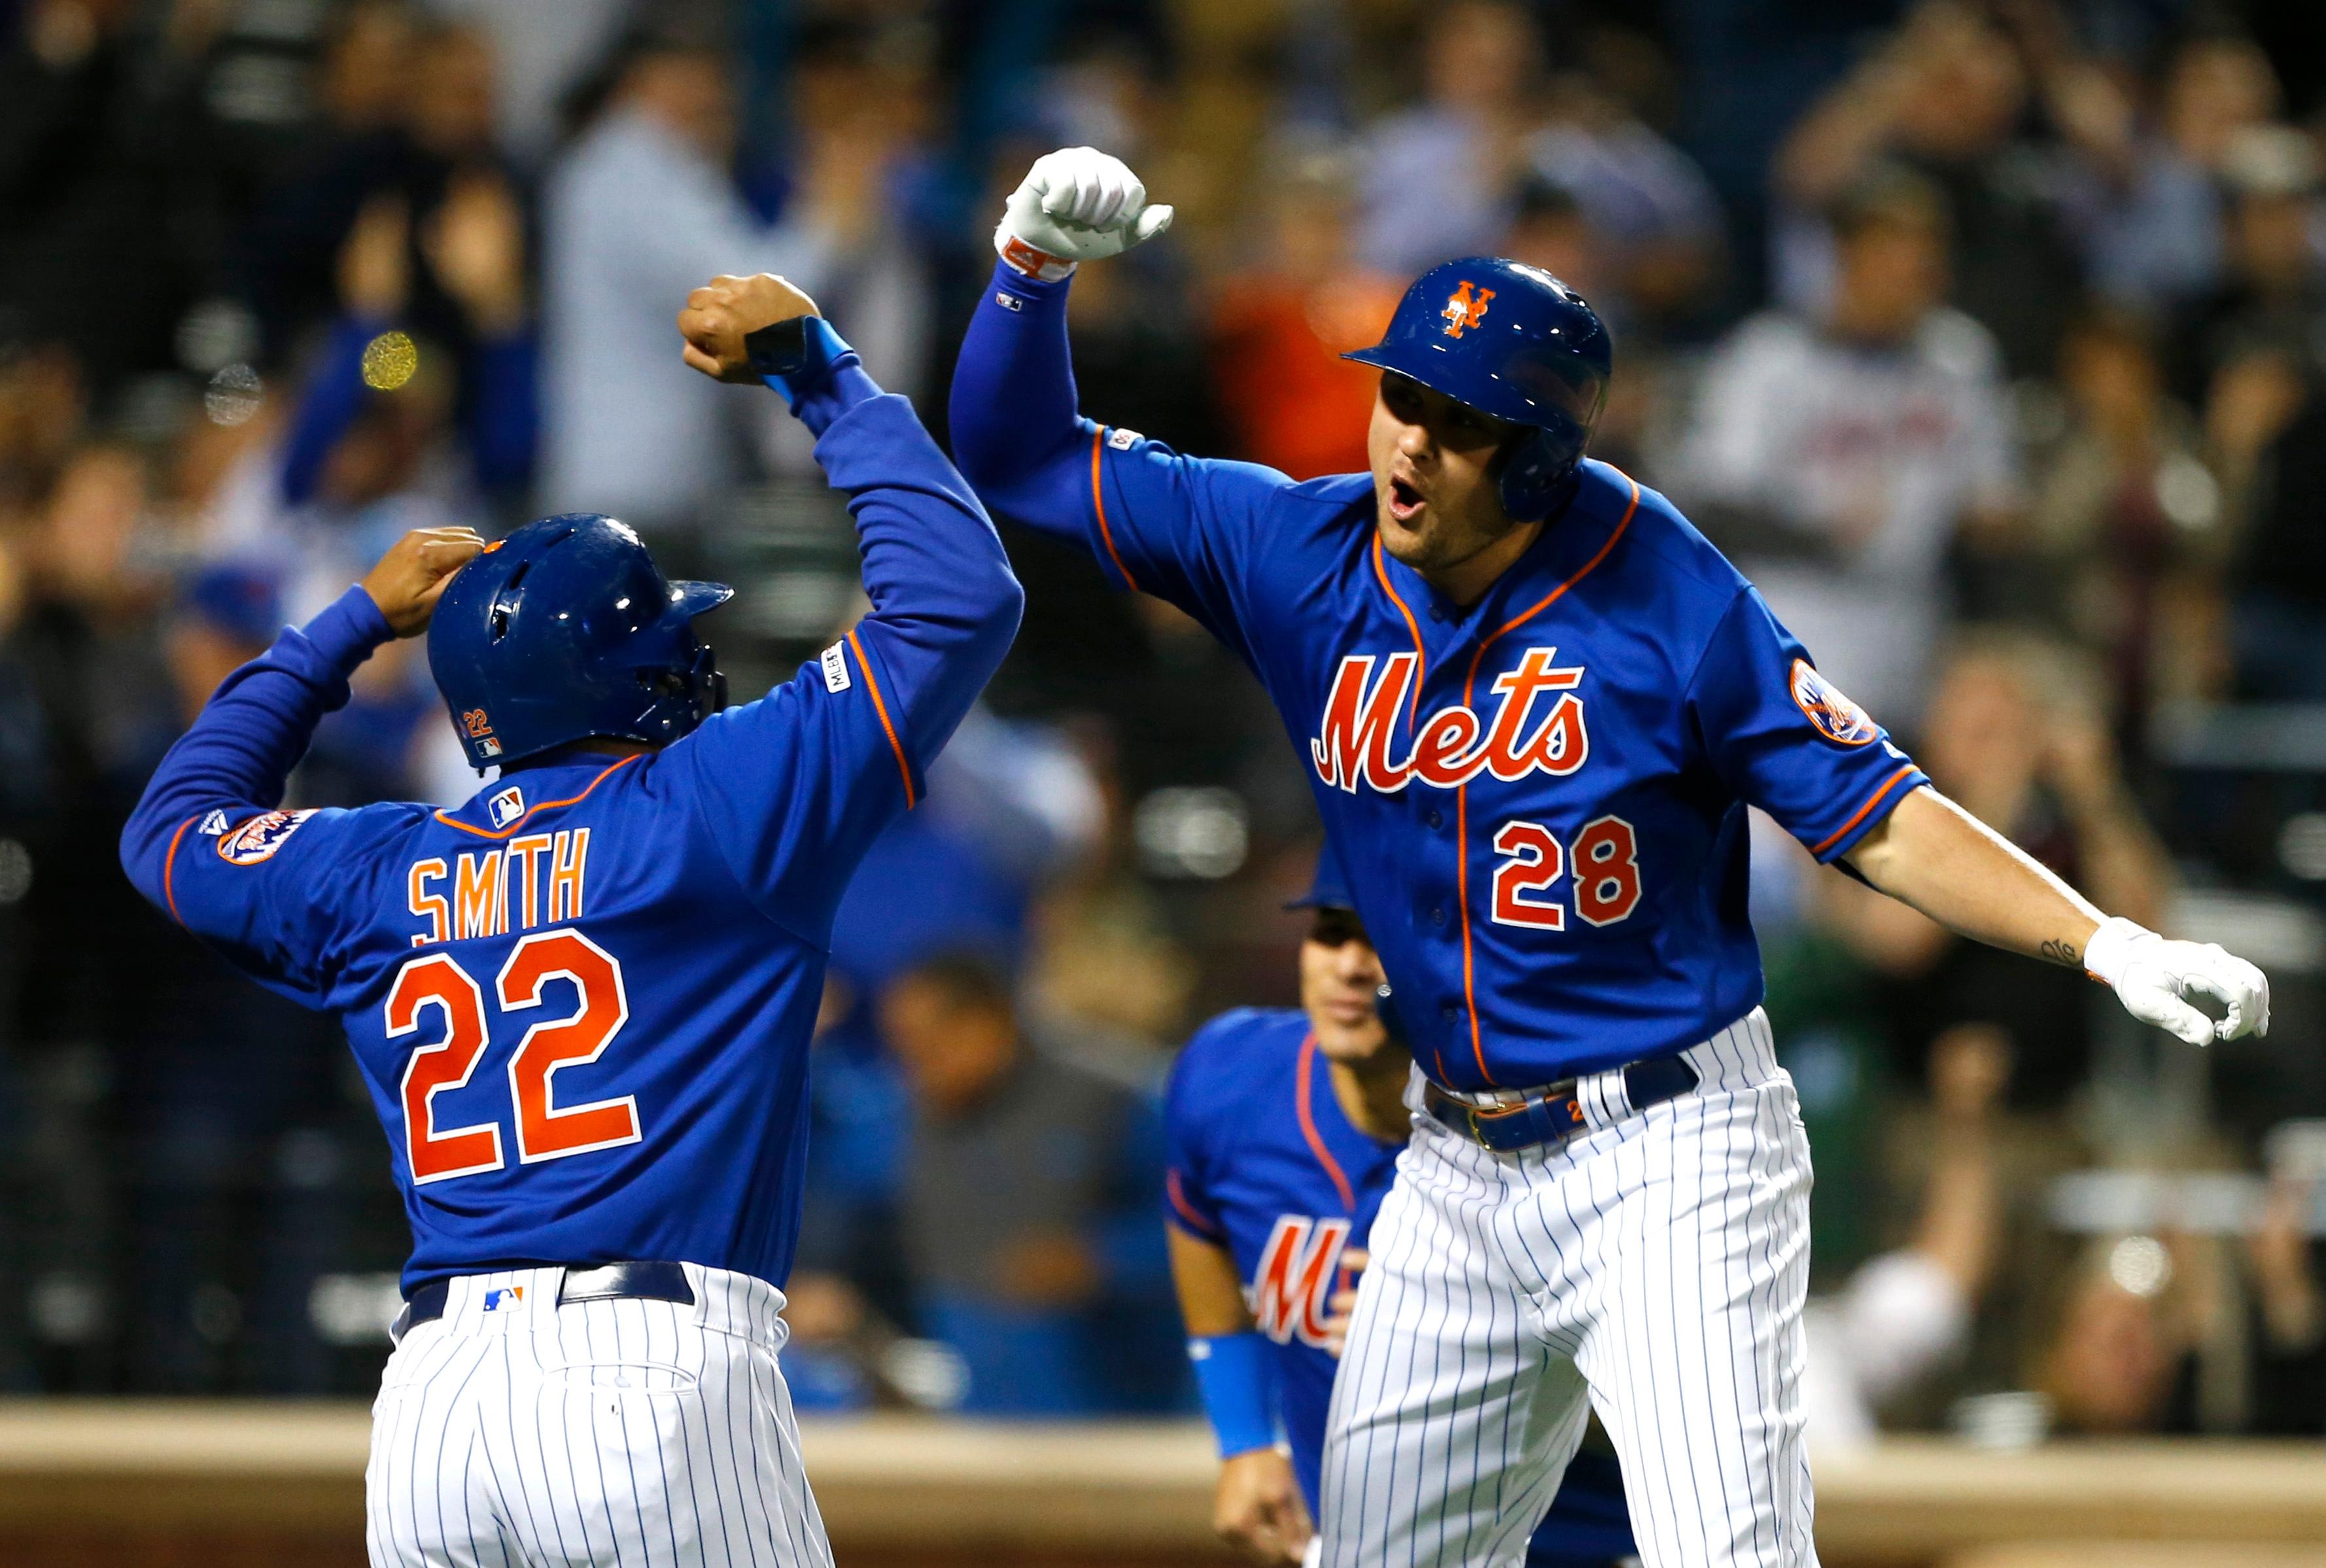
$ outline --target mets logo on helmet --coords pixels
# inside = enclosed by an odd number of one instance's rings
[[[1476,326],[1487,311],[1489,302],[1496,295],[1493,289],[1474,289],[1474,285],[1466,279],[1460,282],[1456,292],[1448,298],[1440,314],[1447,323],[1444,329],[1446,335],[1459,338],[1467,328]]]
[[[272,857],[305,820],[316,814],[312,808],[294,811],[270,811],[251,818],[219,839],[218,854],[232,864],[247,866],[259,863]]]
[[[1879,731],[1872,717],[1802,658],[1796,658],[1791,667],[1791,694],[1797,705],[1823,735],[1839,744],[1855,747],[1869,743],[1877,738]]]

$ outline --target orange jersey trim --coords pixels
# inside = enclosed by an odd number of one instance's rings
[[[185,833],[202,814],[198,812],[179,826],[173,834],[165,857],[164,871],[164,884],[165,901],[171,917],[183,928],[184,922],[180,915],[175,902],[173,882],[174,859]]]
[[[1915,765],[1910,763],[1889,776],[1879,787],[1840,827],[1811,848],[1811,854],[1819,855],[1846,836],[1903,780],[1917,770]]]
[[[1386,574],[1381,537],[1377,529],[1373,534],[1371,555],[1375,574],[1385,593],[1397,608],[1407,624],[1417,656],[1416,677],[1411,695],[1410,723],[1419,725],[1419,703],[1427,671],[1427,658],[1415,618],[1410,608],[1394,588]]]
[[[1175,1171],[1166,1171],[1166,1194],[1177,1213],[1187,1225],[1209,1237],[1217,1237],[1221,1236],[1220,1227],[1195,1209],[1185,1195],[1178,1173]]]
[[[1102,539],[1109,557],[1128,587],[1139,592],[1140,585],[1125,565],[1115,546],[1103,501],[1101,459],[1106,427],[1101,426],[1093,433],[1091,462],[1092,490],[1095,514]]]
[[[906,804],[908,811],[916,807],[916,796],[910,768],[889,714],[872,667],[858,639],[855,630],[851,628],[846,633],[846,639],[855,653],[879,719],[903,778]]]
[[[481,828],[458,820],[441,809],[433,815],[438,822],[479,837],[494,841],[506,840],[519,832],[534,816],[541,812],[572,806],[586,798],[608,776],[639,759],[637,753],[619,759],[600,771],[578,794],[564,799],[537,803],[523,813],[506,828],[496,830]]]
[[[1475,678],[1487,649],[1497,639],[1528,621],[1550,606],[1603,563],[1635,517],[1641,495],[1637,481],[1624,474],[1631,490],[1629,501],[1614,529],[1590,559],[1530,609],[1503,623],[1477,645],[1465,677],[1463,703],[1472,706]],[[1485,1084],[1496,1085],[1484,1060],[1482,1031],[1475,1004],[1473,938],[1467,892],[1467,857],[1466,782],[1457,789],[1457,893],[1462,922],[1464,988],[1475,1063]]]
[[[1298,1125],[1316,1158],[1332,1181],[1344,1209],[1354,1220],[1355,1206],[1353,1187],[1344,1172],[1324,1143],[1314,1118],[1310,1102],[1314,1059],[1318,1050],[1313,1030],[1303,1040],[1296,1069],[1296,1109]]]

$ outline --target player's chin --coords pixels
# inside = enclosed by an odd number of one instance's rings
[[[1409,508],[1384,491],[1377,500],[1376,523],[1384,548],[1394,557],[1409,566],[1419,566],[1426,562],[1429,554],[1432,516],[1427,502],[1416,502]]]

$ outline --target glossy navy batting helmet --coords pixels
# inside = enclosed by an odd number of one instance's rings
[[[684,736],[724,704],[725,684],[712,650],[694,634],[692,620],[733,596],[724,583],[665,581],[636,533],[620,521],[595,513],[554,516],[525,525],[460,569],[441,598],[429,630],[429,662],[472,765],[481,771],[585,738],[613,738],[662,744]]]
[[[1503,508],[1514,519],[1540,519],[1555,508],[1600,415],[1612,370],[1612,347],[1605,325],[1584,299],[1548,272],[1503,258],[1469,257],[1443,264],[1424,274],[1404,294],[1380,344],[1343,357],[1393,371],[1471,407],[1534,432],[1508,454],[1500,480]]]

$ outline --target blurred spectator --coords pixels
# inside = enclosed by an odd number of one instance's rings
[[[2193,404],[2220,397],[2218,378],[2237,361],[2257,352],[2283,352],[2304,368],[2326,362],[2326,270],[2313,239],[2320,178],[2318,150],[2309,136],[2287,126],[2255,126],[2236,133],[2228,141],[2219,170],[2226,199],[2226,271],[2217,289],[2191,303],[2173,325],[2177,348],[2176,388]]]
[[[1361,268],[1354,259],[1352,169],[1341,156],[1315,153],[1295,160],[1271,181],[1261,221],[1266,235],[1253,266],[1223,282],[1214,314],[1215,378],[1230,420],[1232,453],[1304,479],[1366,469],[1365,433],[1380,376],[1338,355],[1376,342],[1404,287],[1404,280]]]
[[[559,129],[561,100],[612,42],[623,24],[625,14],[637,8],[629,0],[561,0],[546,6],[535,0],[429,0],[433,12],[458,18],[491,34],[498,68],[495,95],[498,139],[506,151],[529,167],[536,166],[551,149]]]
[[[1644,320],[1669,324],[1703,313],[1722,256],[1723,240],[1718,201],[1702,170],[1684,153],[1630,113],[1620,99],[1585,73],[1569,70],[1553,77],[1542,95],[1551,118],[1529,142],[1527,162],[1538,176],[1570,194],[1605,254],[1608,278],[1619,278],[1625,304]]]
[[[419,246],[461,311],[469,343],[468,397],[460,397],[461,367],[439,341],[406,332],[414,275],[408,204],[399,194],[376,196],[358,218],[340,257],[340,313],[281,434],[244,448],[204,516],[200,546],[211,559],[265,560],[284,582],[288,621],[302,621],[341,593],[394,539],[414,527],[491,526],[490,499],[520,499],[531,465],[536,426],[535,351],[526,280],[521,213],[501,177],[482,169],[458,176],[423,229]],[[434,798],[435,759],[454,751],[418,642],[390,643],[356,674],[351,704],[324,719],[302,779],[316,804],[355,805],[379,798]]]
[[[745,471],[751,425],[771,428],[782,408],[725,396],[718,385],[688,371],[670,348],[672,315],[692,290],[717,273],[778,272],[813,295],[826,287],[835,238],[818,218],[765,227],[744,204],[727,171],[735,145],[735,87],[720,29],[674,23],[626,38],[608,69],[605,101],[596,118],[563,154],[548,179],[544,212],[544,448],[541,495],[545,510],[598,509],[619,514],[643,527],[687,527]]]
[[[2042,152],[2018,134],[2033,89],[2027,63],[1996,14],[1958,0],[1921,0],[1880,49],[1803,117],[1775,160],[1775,190],[1796,215],[1788,285],[1779,293],[1797,303],[1819,298],[1816,230],[1800,229],[1801,218],[1822,212],[1884,161],[1902,162],[1938,185],[1954,220],[1947,232],[1950,298],[1993,334],[2012,373],[2039,373],[2054,361],[2059,334],[2080,294],[2079,269]]]
[[[1484,250],[1509,224],[1511,199],[1531,153],[1529,139],[1539,125],[1542,41],[1530,9],[1508,0],[1458,0],[1428,14],[1421,42],[1422,102],[1381,120],[1363,144],[1360,158],[1363,217],[1361,255],[1367,266],[1407,280],[1440,260]]]
[[[2099,684],[2071,655],[2033,638],[1990,631],[1965,636],[1937,683],[1916,755],[1939,788],[2107,908],[2154,928],[2163,922],[2174,881],[2170,862],[2126,783],[2110,734]],[[1926,1027],[1979,1022],[2001,1029],[2015,1059],[2014,1097],[2020,1104],[2056,1111],[2083,1078],[2089,1065],[2092,987],[2076,969],[2031,966],[1997,951],[1949,937],[1940,941],[1939,962],[1919,986],[1913,1016]]]
[[[425,231],[423,246],[456,291],[479,350],[469,419],[456,440],[457,370],[439,344],[403,330],[412,290],[411,219],[403,198],[381,195],[364,210],[340,252],[339,317],[278,441],[248,448],[204,522],[202,546],[213,557],[270,555],[289,578],[290,614],[298,621],[338,595],[389,542],[411,527],[486,523],[484,495],[521,486],[532,452],[535,419],[534,348],[527,317],[519,219],[507,188],[488,173],[456,184]]]
[[[915,1106],[904,1223],[926,1329],[960,1354],[969,1374],[963,1410],[983,1414],[1067,1415],[1134,1407],[1168,1397],[1178,1381],[1168,1350],[1175,1328],[1151,1194],[1162,1178],[1159,1118],[1150,1093],[1137,1093],[1030,1041],[1003,978],[982,959],[939,957],[900,975],[879,999],[881,1030],[903,1065]]]
[[[462,258],[444,256],[428,239],[454,209],[489,187],[516,208],[515,176],[495,141],[494,57],[490,36],[465,24],[426,22],[405,5],[367,0],[340,14],[320,69],[326,117],[302,171],[279,182],[254,216],[239,245],[236,293],[255,311],[277,356],[292,348],[308,325],[344,306],[340,269],[349,238],[366,215],[395,203],[409,215],[407,276],[396,309],[409,328],[467,357],[474,330],[469,279],[445,273]],[[522,215],[515,232],[524,265]]]
[[[2258,353],[2231,365],[2219,376],[2210,415],[2223,468],[2241,477],[2230,485],[2243,515],[2244,531],[2232,573],[2228,621],[2236,658],[2238,695],[2263,700],[2326,702],[2326,530],[2319,523],[2326,512],[2326,390],[2316,372],[2305,378],[2277,353]]]
[[[1811,1302],[1806,1314],[1809,1348],[1802,1402],[1812,1443],[1827,1450],[1863,1445],[1876,1434],[1875,1412],[1885,1403],[1962,1355],[1969,1341],[1972,1317],[1996,1261],[2000,1197],[1993,1125],[2011,1065],[2011,1050],[1996,1031],[1971,1024],[1943,1032],[1933,1045],[1930,1069],[1931,1161],[1912,1241],[1862,1265],[1838,1294]]]
[[[94,382],[108,386],[126,371],[171,362],[170,339],[213,243],[219,157],[196,67],[218,26],[218,9],[189,0],[148,8],[126,0],[30,0],[0,16],[0,340],[69,344]],[[146,27],[148,11],[162,13],[158,26]]]
[[[2278,105],[2278,83],[2267,60],[2249,40],[2208,35],[2191,40],[2174,51],[2163,73],[2156,114],[2147,122],[2126,112],[2083,138],[2084,164],[2070,200],[2081,230],[2085,268],[2096,287],[2119,301],[2151,309],[2172,307],[2212,287],[2221,268],[2221,205],[2215,183],[2234,134],[2266,119]]]
[[[2196,1431],[2196,1327],[2188,1314],[2185,1294],[2167,1294],[2173,1274],[2166,1248],[2154,1238],[2139,1237],[2097,1245],[2069,1284],[2053,1331],[2036,1355],[2036,1386],[2050,1397],[2056,1423],[2065,1432],[2089,1436]]]
[[[1890,724],[1911,730],[1922,707],[1930,663],[1947,616],[1944,564],[1958,529],[1999,528],[2014,499],[2015,459],[1994,342],[1975,322],[1945,307],[1947,216],[1941,197],[1923,178],[1903,171],[1880,171],[1854,187],[1836,208],[1837,271],[1831,304],[1821,320],[1773,313],[1747,321],[1718,349],[1698,389],[1694,422],[1670,480],[1836,683]]]
[[[2081,315],[2062,341],[2056,430],[2029,455],[2028,470],[2038,476],[2022,528],[1983,540],[1968,595],[1974,614],[2067,634],[2106,663],[2116,711],[2136,719],[2156,696],[2186,697],[2218,690],[2223,682],[2217,575],[2229,544],[2219,484],[2206,465],[2202,437],[2192,416],[2166,395],[2154,341],[2143,319],[2119,308],[2101,307]]]

